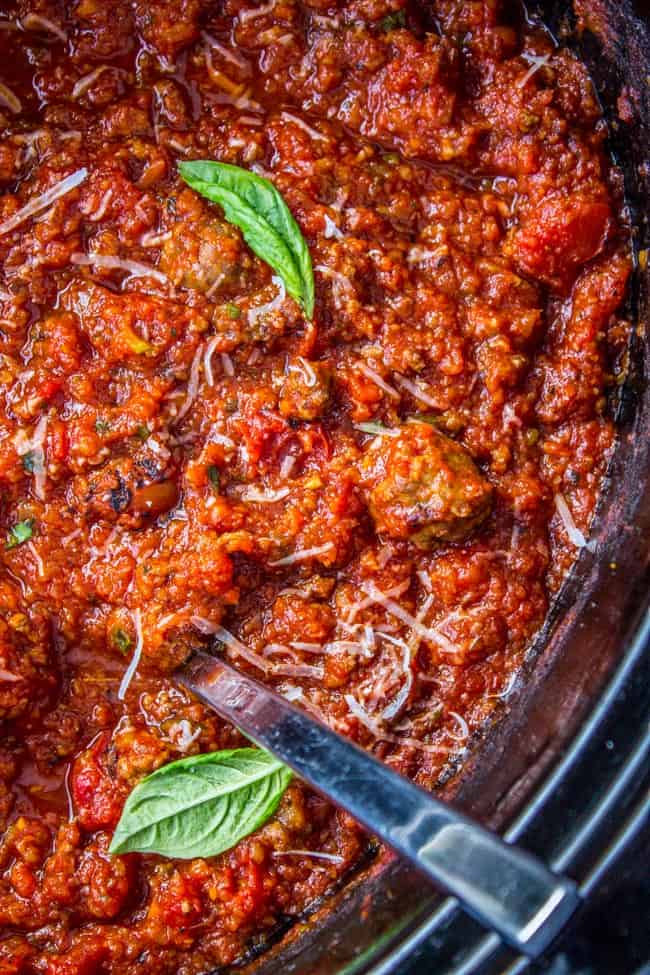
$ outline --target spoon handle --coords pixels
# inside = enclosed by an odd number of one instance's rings
[[[277,756],[312,787],[344,809],[448,893],[458,898],[465,910],[517,950],[533,958],[541,954],[557,936],[581,901],[574,882],[555,874],[534,856],[508,843],[407,780],[352,743],[257,682],[237,672],[220,659],[199,652],[180,674],[179,681],[239,728],[248,737]]]

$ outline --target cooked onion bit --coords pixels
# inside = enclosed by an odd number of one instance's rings
[[[314,281],[311,259],[307,245],[295,220],[281,195],[271,182],[238,166],[210,161],[179,162],[179,174],[196,192],[221,206],[227,220],[240,228],[247,243],[256,254],[273,268],[282,279],[288,292],[302,307],[308,319],[312,319],[314,307]]]
[[[164,766],[142,780],[128,798],[110,846],[112,854],[132,852],[155,853],[168,857],[183,859],[215,856],[229,849],[266,822],[276,809],[292,777],[291,771],[267,751],[254,748],[242,748],[189,757]]]

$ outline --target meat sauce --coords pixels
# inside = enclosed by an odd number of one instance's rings
[[[113,0],[1,0],[0,5],[0,518],[2,533],[0,592],[0,971],[5,975],[195,975],[244,958],[290,919],[301,916],[358,862],[368,842],[353,820],[294,781],[268,823],[221,857],[177,862],[152,855],[111,856],[107,849],[127,795],[143,776],[176,758],[244,744],[236,731],[173,684],[172,671],[221,624],[238,641],[223,648],[237,664],[429,789],[460,765],[472,738],[504,698],[566,572],[584,543],[615,436],[607,395],[624,374],[627,325],[617,314],[630,268],[619,181],[604,148],[605,128],[585,67],[509,4],[493,0],[435,0],[420,7],[397,0]],[[178,177],[177,162],[192,159],[227,161],[270,179],[284,196],[309,246],[317,284],[312,322],[214,204],[199,197]],[[72,176],[68,191],[42,197]]]

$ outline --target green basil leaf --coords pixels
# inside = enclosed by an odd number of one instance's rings
[[[7,534],[5,549],[11,549],[16,547],[31,539],[33,534],[34,519],[29,519],[18,522],[10,528]]]
[[[273,814],[292,776],[291,771],[268,752],[253,747],[210,753],[178,760],[162,767],[141,781],[127,799],[110,847],[110,853],[145,852],[183,859],[215,856],[230,848],[259,827]]]
[[[309,320],[314,314],[314,281],[311,259],[307,245],[295,220],[281,195],[271,182],[249,171],[233,165],[217,162],[199,160],[179,163],[180,176],[197,192],[221,206],[227,220],[240,228],[246,241],[254,252],[274,269],[284,282],[288,292],[302,307]]]

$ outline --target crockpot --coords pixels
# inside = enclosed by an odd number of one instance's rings
[[[650,34],[647,13],[631,0],[554,0],[527,4],[527,17],[545,24],[560,42],[573,48],[590,69],[610,127],[610,150],[624,174],[636,267],[623,314],[632,322],[628,381],[613,394],[610,407],[618,425],[618,443],[602,491],[592,531],[597,551],[582,550],[527,658],[522,676],[483,735],[461,777],[443,786],[443,795],[576,880],[587,904],[623,855],[647,832],[650,738],[648,727],[650,617],[647,570],[650,527],[650,390],[647,385],[650,347],[645,331],[649,302],[647,202],[650,198]],[[452,899],[445,899],[389,853],[380,850],[304,921],[277,932],[276,941],[237,971],[254,975],[390,975],[411,961],[410,970],[441,975],[512,975],[529,970],[530,962],[516,956],[464,915]]]

